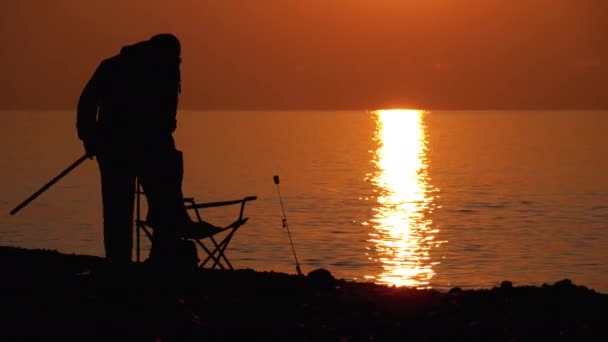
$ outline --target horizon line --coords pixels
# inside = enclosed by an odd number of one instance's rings
[[[464,108],[453,107],[437,108],[410,106],[380,106],[382,107],[368,108],[324,108],[314,107],[306,108],[302,107],[280,108],[234,108],[228,107],[224,108],[208,107],[186,107],[178,108],[178,111],[234,111],[243,112],[266,111],[310,111],[314,112],[333,111],[368,111],[398,109],[406,109],[428,111],[607,111],[608,107],[572,107],[568,108],[564,107],[510,107],[496,108],[476,107]],[[29,110],[50,111],[76,111],[76,108],[48,107],[0,107],[0,111],[25,111]]]

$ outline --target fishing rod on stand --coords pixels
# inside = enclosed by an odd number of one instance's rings
[[[277,190],[279,196],[283,217],[282,221],[283,229],[284,227],[287,231],[291,246],[296,264],[296,269],[298,276],[302,277],[303,276],[297,257],[294,245],[291,236],[288,225],[284,207],[280,191],[279,183],[280,183],[279,177],[280,176],[277,175],[273,176],[274,183],[276,184]]]

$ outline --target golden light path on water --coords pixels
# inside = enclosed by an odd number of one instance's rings
[[[373,158],[376,169],[374,173],[368,175],[368,180],[373,183],[377,194],[377,205],[374,209],[374,217],[369,223],[374,229],[370,236],[374,253],[371,257],[378,260],[382,266],[382,271],[378,274],[365,277],[379,283],[400,286],[427,288],[435,273],[433,267],[437,264],[430,259],[430,250],[439,246],[441,242],[436,240],[437,229],[433,229],[429,215],[434,209],[435,205],[434,201],[436,189],[431,186],[427,170],[428,166],[426,129],[423,120],[427,112],[416,110],[379,110],[372,113],[376,122],[375,140],[377,145]]]

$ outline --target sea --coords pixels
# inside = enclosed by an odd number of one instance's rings
[[[602,293],[608,293],[608,111],[450,111],[389,109],[348,111],[179,111],[175,137],[178,149],[184,152],[184,195],[202,203],[257,196],[257,200],[246,203],[244,214],[250,220],[235,234],[225,254],[235,268],[295,274],[298,263],[304,274],[319,268],[328,269],[335,278],[391,285],[446,290],[455,287],[466,289],[491,288],[508,279],[516,286],[551,284],[566,278]],[[84,154],[75,130],[75,111],[0,111],[0,245],[100,256],[104,255],[99,171],[96,160],[86,160],[13,216],[8,213]],[[203,209],[203,219],[219,226],[227,225],[238,217],[239,206]],[[141,258],[147,257],[151,245],[142,235]],[[145,215],[145,197],[140,214]]]

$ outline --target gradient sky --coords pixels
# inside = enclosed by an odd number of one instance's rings
[[[95,1],[73,0],[3,0],[0,4],[0,72],[0,108],[39,108],[74,109],[81,90],[101,59],[117,53],[122,46],[146,39],[158,32],[173,32],[182,39],[183,49],[181,108],[200,109],[367,109],[401,107],[437,109],[539,109],[608,108],[608,0],[211,0],[115,0]]]

